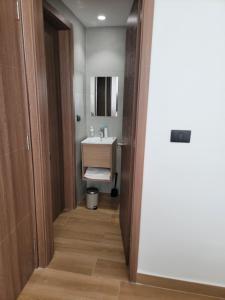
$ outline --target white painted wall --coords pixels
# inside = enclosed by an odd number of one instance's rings
[[[225,130],[225,0],[156,0],[154,23],[150,86],[146,142],[140,241],[138,272],[166,277],[225,286]],[[169,142],[171,129],[192,129],[192,138],[190,144],[178,144]]]
[[[86,33],[86,108],[87,130],[87,135],[89,135],[89,130],[90,126],[94,126],[96,136],[101,127],[108,127],[109,136],[114,136],[120,139],[122,135],[123,100],[124,80],[125,55],[126,29],[123,27],[107,27],[103,28],[87,28]],[[118,117],[91,117],[90,106],[90,78],[93,76],[119,76],[119,91],[118,100],[119,104]],[[112,185],[110,184],[104,184],[90,183],[90,185],[98,187],[101,192],[110,192]],[[120,148],[117,152],[117,169],[120,175]]]
[[[48,2],[64,15],[67,20],[71,23],[73,27],[74,39],[74,69],[73,88],[73,92],[75,107],[75,114],[81,116],[81,121],[76,123],[76,189],[77,199],[79,202],[83,199],[86,185],[81,178],[81,150],[80,143],[86,136],[86,118],[85,105],[86,101],[85,88],[86,57],[86,39],[85,41],[86,32],[85,28],[71,11],[59,0],[48,0]]]

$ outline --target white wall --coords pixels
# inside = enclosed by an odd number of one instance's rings
[[[73,88],[73,92],[75,107],[75,114],[81,116],[81,121],[76,123],[76,188],[77,200],[80,202],[83,198],[84,193],[85,189],[85,184],[81,178],[81,150],[80,143],[86,136],[86,118],[85,105],[86,101],[85,88],[85,82],[86,60],[86,43],[85,38],[86,32],[85,28],[71,11],[59,0],[49,0],[47,1],[62,13],[68,21],[72,23],[73,27],[74,37],[74,69]]]
[[[98,135],[99,128],[108,126],[109,136],[114,136],[120,138],[122,137],[122,127],[123,105],[124,74],[125,62],[125,50],[126,30],[122,27],[105,27],[103,28],[87,28],[86,33],[86,108],[87,130],[87,135],[89,135],[89,130],[90,126],[94,126],[96,135]],[[119,106],[118,117],[91,117],[90,106],[90,78],[93,76],[119,76],[119,93],[118,98]],[[101,192],[110,192],[111,188],[111,184],[96,184],[95,182],[94,186],[98,187]],[[120,150],[118,149],[117,158],[117,168],[120,175]]]
[[[191,281],[225,286],[225,130],[225,0],[156,0],[153,36],[153,44],[146,142],[140,244],[138,272]],[[192,138],[190,144],[178,144],[169,142],[171,129],[192,129]]]

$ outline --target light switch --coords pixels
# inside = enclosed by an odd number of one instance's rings
[[[180,143],[190,143],[191,135],[191,131],[189,130],[171,130],[171,136],[170,140],[171,142]]]

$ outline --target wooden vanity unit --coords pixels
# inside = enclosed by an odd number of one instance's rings
[[[101,181],[110,182],[112,181],[115,173],[116,165],[116,150],[117,138],[105,138],[93,137],[88,138],[81,142],[82,160],[82,174],[83,180]],[[98,168],[100,172],[103,171],[110,172],[110,178],[106,180],[107,179],[99,179],[87,178],[85,175],[88,168]]]

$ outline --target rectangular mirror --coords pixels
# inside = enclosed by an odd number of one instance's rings
[[[117,77],[91,77],[90,88],[90,98],[91,112],[91,116],[117,117],[118,115],[118,88],[119,78]]]

